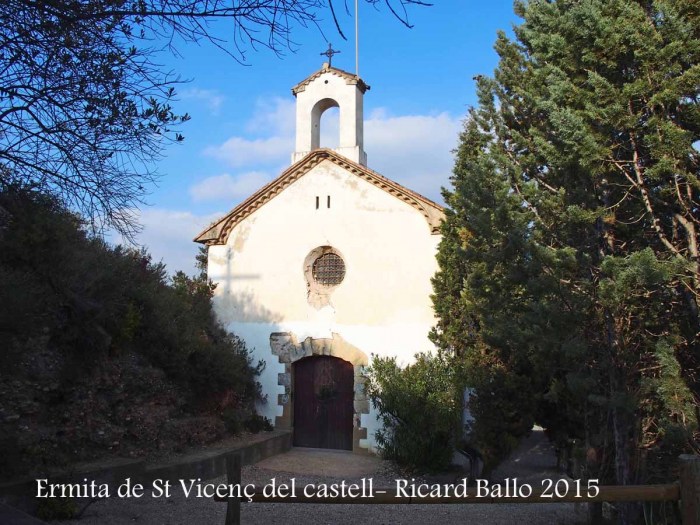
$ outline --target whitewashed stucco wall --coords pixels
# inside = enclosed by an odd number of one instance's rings
[[[222,323],[231,331],[244,339],[256,358],[265,360],[267,366],[260,380],[269,400],[260,412],[273,421],[282,414],[282,407],[277,405],[277,395],[285,391],[278,383],[278,374],[284,373],[284,367],[270,351],[270,333],[291,331],[300,341],[306,338],[331,338],[334,332],[367,355],[394,356],[404,365],[412,362],[414,353],[434,349],[426,335],[435,322],[430,297],[432,291],[430,279],[438,268],[435,257],[439,236],[431,235],[428,223],[418,210],[331,162],[326,159],[233,228],[226,245],[209,246],[209,277],[218,284],[214,299],[215,308]],[[304,262],[308,254],[320,246],[331,246],[341,254],[346,266],[345,279],[330,296],[330,305],[318,311],[307,300],[307,286],[304,274]],[[368,442],[359,445],[372,448],[377,427],[376,415],[372,409],[369,415],[362,415],[362,426],[368,430]],[[327,207],[327,196],[331,198],[331,208]],[[316,210],[316,195],[321,206]]]

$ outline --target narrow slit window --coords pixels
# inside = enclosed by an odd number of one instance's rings
[[[316,209],[319,209],[320,201],[319,196],[316,196]]]
[[[327,208],[330,208],[331,206],[331,198],[329,194],[327,197]]]

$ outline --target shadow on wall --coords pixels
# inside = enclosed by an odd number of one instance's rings
[[[233,272],[231,263],[232,249],[227,247],[226,254],[219,254],[216,259],[217,269],[216,275],[209,275],[217,284],[214,296],[215,310],[220,321],[225,326],[234,323],[280,323],[284,317],[280,314],[271,310],[259,302],[250,288],[259,284],[263,276],[259,273],[250,273]],[[219,273],[223,267],[223,272]]]
[[[248,291],[240,291],[233,294],[229,293],[230,287],[223,284],[221,293],[215,295],[214,299],[216,302],[216,310],[219,320],[226,326],[232,323],[281,323],[283,319],[282,315],[267,308],[256,300],[252,292]]]

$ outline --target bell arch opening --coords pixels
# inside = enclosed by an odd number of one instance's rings
[[[330,107],[321,115],[320,126],[320,148],[337,149],[340,145],[340,107]]]
[[[323,147],[333,148],[338,147],[340,140],[340,105],[335,99],[329,98],[325,98],[318,101],[314,106],[311,113],[311,149],[315,150],[320,148],[323,141]],[[324,130],[322,133],[322,120]]]

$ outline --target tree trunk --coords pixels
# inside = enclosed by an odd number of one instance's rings
[[[633,483],[631,459],[630,442],[631,426],[629,420],[629,415],[625,413],[624,409],[614,408],[612,414],[613,432],[614,440],[616,480],[619,485],[629,485]],[[619,521],[620,525],[632,525],[636,524],[639,516],[639,504],[635,503],[620,503],[618,507],[619,509]]]
[[[633,481],[633,471],[631,463],[631,440],[633,425],[633,418],[624,407],[615,406],[611,412],[616,481],[618,485],[630,485]],[[606,326],[606,336],[610,362],[608,364],[609,389],[611,398],[627,391],[626,371],[615,366],[617,354],[620,350],[615,321],[611,313],[607,310],[605,314]],[[634,525],[639,515],[639,505],[635,503],[620,503],[618,507],[619,511],[619,525]]]

